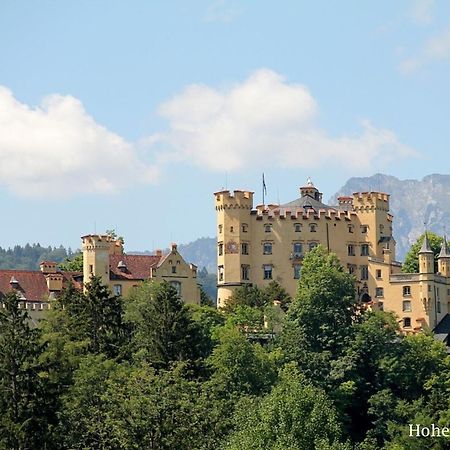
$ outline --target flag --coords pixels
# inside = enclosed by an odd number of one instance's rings
[[[267,190],[265,182],[265,177],[263,172],[262,177],[263,189],[263,193],[266,195],[267,195]]]

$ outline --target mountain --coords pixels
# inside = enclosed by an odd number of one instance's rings
[[[433,174],[426,176],[421,180],[415,180],[411,179],[401,180],[393,176],[381,174],[376,174],[370,177],[350,178],[345,184],[330,200],[329,204],[337,204],[337,197],[343,195],[350,195],[355,192],[366,191],[381,191],[390,194],[390,211],[394,215],[393,232],[397,245],[397,259],[402,261],[413,242],[424,232],[425,224],[427,229],[441,235],[445,233],[445,226],[450,223],[450,175]]]

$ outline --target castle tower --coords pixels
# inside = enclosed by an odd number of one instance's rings
[[[450,277],[450,252],[449,250],[447,241],[445,235],[444,237],[440,253],[438,257],[438,270],[441,274],[441,275],[446,277]]]
[[[300,187],[300,193],[301,197],[308,196],[320,202],[322,202],[322,195],[323,195],[314,185],[311,179],[311,178],[308,177],[307,182],[305,186]]]
[[[389,211],[389,195],[381,192],[362,192],[353,194],[353,209],[358,216],[360,223],[360,235],[362,240],[370,244],[369,256],[375,256],[382,259],[385,249],[390,249],[392,260],[395,260],[395,241],[392,235],[392,217]]]
[[[233,192],[226,190],[215,193],[215,205],[218,226],[217,235],[218,284],[218,292],[217,303],[218,307],[223,307],[228,299],[232,294],[235,288],[244,284],[250,282],[251,270],[250,259],[251,251],[250,247],[251,235],[251,226],[250,215],[253,205],[253,192],[236,190]]]
[[[434,274],[434,254],[429,244],[427,233],[425,232],[423,243],[418,255],[419,263],[419,273],[424,274]]]
[[[107,235],[87,235],[82,237],[83,265],[83,275],[84,283],[88,283],[91,277],[94,276],[100,277],[104,285],[109,285],[109,256],[112,251],[114,239]]]

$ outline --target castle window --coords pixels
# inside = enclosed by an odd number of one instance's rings
[[[317,225],[315,224],[310,224],[309,226],[310,232],[316,232],[317,230]]]
[[[428,292],[431,292],[432,288],[431,285],[428,285]]]
[[[384,304],[383,302],[379,302],[378,305],[380,311],[384,311]]]
[[[318,245],[318,243],[316,242],[310,242],[308,245],[310,251],[317,247]]]
[[[376,278],[378,278],[378,279],[382,278],[382,273],[381,269],[377,269],[376,272]]]
[[[439,300],[437,303],[437,312],[440,313],[441,313],[441,303]]]
[[[241,274],[242,280],[249,280],[249,266],[247,265],[242,265],[241,268]]]
[[[381,287],[377,287],[376,290],[375,297],[379,298],[384,296],[384,289]]]
[[[411,296],[411,287],[409,286],[404,286],[403,289],[403,296]]]
[[[406,328],[410,328],[411,326],[411,318],[407,317],[406,316],[403,320],[403,327]]]
[[[355,249],[353,244],[348,244],[348,256],[355,256]]]
[[[93,266],[91,263],[89,266],[89,273],[92,274],[93,274]]]
[[[218,279],[219,281],[223,281],[224,279],[224,268],[221,264],[221,266],[218,266]]]
[[[366,225],[361,225],[360,229],[362,234],[366,234],[368,230],[368,226]]]
[[[247,243],[242,243],[241,246],[241,251],[243,255],[248,255],[249,253],[249,244]]]
[[[361,271],[361,280],[368,280],[368,267],[367,265],[363,265],[360,267]]]
[[[411,305],[411,301],[409,300],[404,300],[403,303],[402,308],[403,312],[411,312],[412,310]]]
[[[114,295],[120,296],[121,294],[122,296],[122,285],[118,284],[115,284],[114,287]]]
[[[302,225],[299,223],[295,223],[294,226],[294,231],[297,232],[301,232]]]
[[[263,253],[264,255],[268,255],[272,254],[272,243],[268,242],[265,242],[263,245]]]
[[[380,234],[383,234],[384,232],[384,225],[380,224]]]
[[[356,266],[353,264],[348,264],[348,270],[349,274],[354,274],[356,271]]]
[[[300,279],[301,271],[301,265],[299,264],[294,264],[293,269],[294,267],[294,279]]]
[[[223,255],[223,243],[219,243],[218,246],[218,250],[219,256],[222,255]]]
[[[242,224],[242,232],[246,233],[248,230],[248,225],[246,224]]]
[[[220,234],[221,234],[223,230],[223,226],[221,223],[218,227],[219,233]]]
[[[353,233],[354,231],[354,225],[348,225],[348,231],[349,233]]]
[[[232,225],[230,228],[230,232],[233,233],[234,232],[234,228]]]
[[[181,297],[181,283],[178,281],[170,281],[170,285],[175,288],[176,291],[178,296]]]
[[[267,233],[272,231],[272,225],[270,224],[265,224],[264,227],[264,231]]]
[[[273,267],[270,265],[264,265],[263,268],[263,278],[266,279],[272,279],[272,275]]]
[[[369,245],[367,244],[362,244],[361,247],[361,256],[368,256],[369,254]]]
[[[302,252],[302,244],[297,242],[293,244],[293,252],[294,256],[300,256]]]
[[[177,267],[176,266],[172,266],[172,274],[176,274],[177,270]]]

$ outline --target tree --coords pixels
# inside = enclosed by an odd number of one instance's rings
[[[39,330],[30,328],[29,323],[30,319],[26,311],[20,308],[20,300],[15,292],[6,294],[2,301],[5,307],[0,309],[0,448],[13,449],[38,448],[39,445],[46,441],[46,412],[43,406],[45,396],[43,392],[43,386],[39,375],[40,369],[38,358],[42,350],[39,341]]]
[[[248,284],[244,284],[244,285],[236,288],[233,293],[228,299],[225,306],[223,307],[223,311],[228,314],[233,313],[235,309],[239,306],[248,306],[254,308],[258,308],[262,310],[266,304],[266,300],[267,300],[264,296],[262,291],[256,286]]]
[[[321,449],[349,449],[350,447],[340,443],[341,435],[340,426],[337,413],[331,401],[322,390],[315,387],[308,381],[298,369],[295,364],[290,363],[281,370],[279,381],[270,393],[260,399],[244,399],[236,409],[236,431],[232,433],[225,448],[229,450],[267,450],[296,449],[300,450]]]
[[[79,253],[74,256],[74,257],[70,258],[66,258],[64,262],[59,264],[59,266],[60,270],[65,271],[73,271],[82,272],[83,270],[83,253]]]
[[[292,299],[284,288],[276,281],[272,280],[263,290],[262,295],[264,299],[264,303],[267,305],[272,305],[275,301],[280,303],[280,306],[283,311],[287,311],[288,308],[291,303]]]
[[[335,254],[328,254],[324,247],[318,246],[307,254],[303,261],[302,276],[300,280],[297,297],[289,309],[285,319],[281,337],[281,345],[288,359],[296,361],[308,376],[320,383],[328,374],[330,361],[337,358],[342,352],[348,342],[351,331],[351,326],[355,317],[356,309],[353,277],[344,272]]]
[[[132,366],[126,363],[118,364],[111,360],[105,359],[103,355],[89,355],[84,359],[75,373],[73,385],[64,397],[64,406],[61,426],[64,430],[65,447],[76,449],[122,449],[126,450],[155,449],[162,450],[204,448],[202,444],[208,431],[208,410],[205,403],[201,400],[201,387],[199,383],[187,380],[184,373],[185,368],[182,364],[169,371],[162,370],[157,372],[147,364]]]
[[[405,260],[402,267],[402,271],[408,273],[419,273],[419,268],[418,255],[424,239],[425,234],[424,232],[411,247],[405,257]],[[437,258],[441,249],[443,238],[429,231],[426,232],[431,250],[433,251],[435,259],[435,270],[437,273]]]
[[[231,326],[226,326],[217,330],[219,343],[207,361],[214,371],[212,376],[210,382],[227,395],[234,394],[241,395],[246,394],[257,395],[270,389],[276,378],[277,362],[280,358],[280,354],[276,352],[270,353],[258,344],[253,344],[249,342],[244,334],[235,327]]]
[[[126,303],[126,320],[132,329],[132,351],[137,359],[142,359],[159,369],[168,369],[173,362],[187,360],[195,361],[201,356],[199,350],[201,334],[197,325],[191,318],[188,308],[180,299],[175,288],[168,283],[164,281],[162,283],[148,282],[142,284],[133,290]]]
[[[50,316],[47,322],[46,332],[51,334],[55,332],[64,334],[73,342],[77,342],[86,347],[88,352],[97,353],[104,353],[110,357],[115,357],[120,353],[122,344],[126,336],[127,331],[123,319],[123,301],[120,297],[111,295],[108,287],[103,285],[100,278],[94,276],[86,286],[86,290],[83,294],[70,283],[54,304],[55,313]]]

